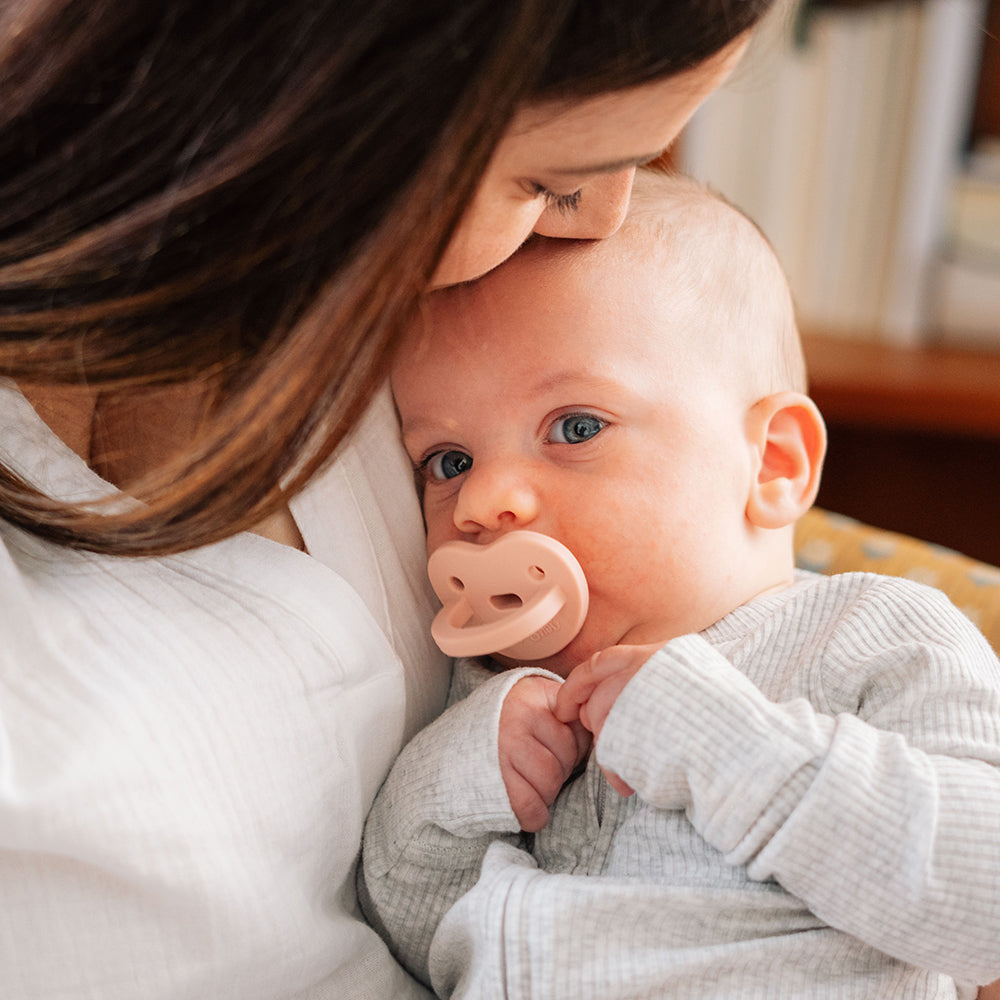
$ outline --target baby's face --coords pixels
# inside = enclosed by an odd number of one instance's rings
[[[746,407],[718,374],[718,359],[698,357],[676,332],[701,321],[693,304],[672,300],[652,268],[635,264],[614,240],[577,250],[557,259],[518,258],[480,283],[434,297],[425,325],[406,343],[392,379],[406,448],[423,481],[428,552],[451,538],[486,544],[509,531],[527,528],[557,538],[577,556],[590,586],[590,609],[584,627],[569,647],[542,664],[563,674],[597,650],[614,644],[657,642],[706,627],[735,606],[731,590],[741,574],[748,527],[744,515],[754,460],[746,432]]]

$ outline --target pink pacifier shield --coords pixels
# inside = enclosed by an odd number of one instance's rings
[[[429,556],[428,572],[433,588],[444,605],[432,624],[432,636],[443,652],[450,656],[471,656],[498,653],[525,660],[541,659],[559,652],[578,634],[588,608],[588,588],[583,572],[570,550],[553,538],[531,531],[514,531],[485,546],[461,541],[445,542]]]

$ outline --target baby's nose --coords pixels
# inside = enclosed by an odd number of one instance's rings
[[[466,476],[458,497],[454,516],[456,527],[464,533],[499,532],[525,527],[535,519],[538,513],[538,500],[536,491],[524,476],[508,468],[474,466]]]

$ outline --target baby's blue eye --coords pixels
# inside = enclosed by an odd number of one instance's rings
[[[587,414],[573,414],[558,420],[553,426],[551,433],[551,438],[555,443],[578,444],[595,437],[606,426],[606,422],[595,416]]]
[[[431,479],[442,481],[454,478],[462,474],[472,467],[473,461],[472,456],[457,450],[450,450],[436,453],[428,457],[423,464]]]

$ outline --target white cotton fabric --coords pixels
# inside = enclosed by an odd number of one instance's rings
[[[1000,664],[984,639],[942,594],[908,581],[863,574],[822,577],[800,572],[794,586],[741,607],[703,633],[669,641],[619,695],[584,773],[564,786],[545,829],[533,837],[519,833],[500,775],[496,734],[503,697],[524,670],[495,674],[469,660],[457,664],[451,707],[401,753],[369,816],[365,836],[363,893],[366,909],[408,967],[445,997],[573,1000],[710,997],[714,1000],[948,998],[975,996],[974,984],[1000,977]],[[605,780],[597,761],[637,789],[624,799]]]
[[[441,710],[448,668],[428,639],[433,597],[426,582],[420,519],[388,396],[382,396],[339,460],[292,505],[311,556],[249,533],[182,555],[151,559],[118,559],[52,546],[0,521],[0,994],[8,1000],[406,1000],[427,994],[399,968],[359,914],[353,871],[366,811],[402,741]],[[15,388],[0,385],[0,450],[3,460],[58,497],[97,496],[110,489],[48,430]]]

